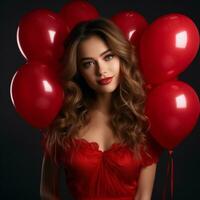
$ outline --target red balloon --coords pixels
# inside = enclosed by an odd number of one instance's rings
[[[30,12],[21,18],[17,31],[17,40],[18,46],[22,54],[26,59],[33,60],[39,60],[46,63],[50,63],[61,58],[64,52],[64,41],[67,36],[69,32],[62,18],[57,14],[49,10],[45,9],[38,9]]]
[[[200,106],[199,99],[192,87],[187,84],[183,82],[174,80],[175,81],[169,81],[162,84],[150,91],[149,95],[148,93],[145,109],[145,111],[149,119],[151,127],[150,128],[150,133],[161,145],[169,150],[173,149],[191,132],[197,121],[199,116],[200,110]]]
[[[189,18],[181,14],[169,14],[156,19],[152,24],[147,27],[142,36],[140,43],[140,67],[145,79],[147,83],[160,83],[170,79],[178,75],[185,70],[192,61],[196,55],[198,51],[199,45],[199,35],[198,30],[193,21]]]
[[[95,19],[99,17],[99,14],[96,8],[85,0],[74,0],[76,1],[71,1],[71,2],[64,5],[60,11],[60,13],[64,20],[66,24],[70,29],[70,30],[78,23],[82,21],[85,21]]]
[[[61,62],[57,60],[58,61],[53,62],[52,60],[51,64],[48,64],[48,68],[49,66],[53,71],[53,72],[57,78],[57,81],[61,81],[60,80],[61,73],[63,73],[64,64]],[[35,62],[34,60],[31,60],[31,62]],[[36,63],[37,62],[39,61],[36,61]]]
[[[149,92],[154,88],[160,85],[161,84],[150,84],[146,83],[144,84],[144,88],[148,94],[148,92]],[[176,80],[180,80],[179,79],[178,75],[177,77],[174,77],[168,81]]]
[[[21,66],[14,75],[11,82],[10,89],[10,93],[12,102],[15,107],[17,112],[29,123],[33,126],[39,128],[43,128],[48,126],[53,120],[56,116],[60,109],[63,103],[64,95],[63,89],[62,89],[61,85],[57,82],[57,78],[52,70],[47,65],[36,62],[28,63]]]
[[[138,47],[142,34],[148,25],[147,21],[146,20],[142,15],[137,12],[133,11],[122,11],[111,17],[111,19],[122,31],[126,37],[131,43],[137,47]]]

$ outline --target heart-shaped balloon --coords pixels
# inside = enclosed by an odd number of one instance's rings
[[[32,63],[27,63],[23,65],[17,70],[12,79],[10,87],[10,93],[13,104],[19,114],[29,123],[33,126],[39,128],[43,128],[48,126],[53,120],[56,116],[60,109],[63,103],[64,95],[63,90],[61,86],[58,82],[56,77],[54,71],[51,70],[49,66],[38,62],[30,62]]]
[[[150,133],[161,145],[169,150],[173,150],[183,139],[185,139],[188,134],[190,134],[197,121],[199,117],[200,110],[200,106],[199,99],[192,87],[182,81],[178,81],[174,80],[175,81],[168,81],[158,86],[149,92],[147,98],[145,109],[150,122]]]

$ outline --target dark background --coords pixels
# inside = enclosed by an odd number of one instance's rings
[[[19,116],[12,104],[10,96],[10,84],[12,77],[16,71],[25,61],[18,48],[16,40],[16,32],[20,18],[25,14],[33,9],[48,8],[57,12],[69,1],[53,0],[34,1],[32,0],[17,0],[13,1],[9,0],[0,2],[1,38],[1,55],[0,92],[1,110],[0,115],[1,119],[0,124],[1,128],[0,137],[0,199],[5,200],[39,200],[40,173],[42,161],[42,150],[40,144],[41,135],[37,129],[32,127],[23,119]],[[198,123],[189,136],[180,144],[174,149],[174,171],[175,175],[174,184],[174,200],[200,199],[200,125]],[[101,15],[108,18],[122,10],[133,10],[137,11],[145,17],[149,23],[153,22],[156,18],[168,13],[177,12],[184,14],[191,18],[196,24],[199,30],[200,25],[199,8],[198,1],[192,0],[174,0],[160,1],[156,0],[152,1],[146,0],[104,0],[90,0],[89,2],[95,6],[99,11]],[[194,88],[198,96],[200,91],[200,71],[199,69],[200,57],[199,53],[189,67],[179,76],[180,80],[184,81]],[[158,165],[152,200],[160,200],[164,185],[164,178],[166,174],[166,169],[168,158],[167,152],[165,150]],[[61,180],[61,192],[64,199],[70,199],[69,193],[66,189],[64,181],[64,173]]]

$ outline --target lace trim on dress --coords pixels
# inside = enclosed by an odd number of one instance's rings
[[[74,140],[82,143],[88,145],[94,149],[95,149],[100,152],[103,153],[111,151],[117,148],[118,147],[122,146],[123,144],[120,142],[114,142],[108,149],[104,150],[100,150],[99,144],[97,142],[93,141],[89,141],[83,138],[73,138]]]

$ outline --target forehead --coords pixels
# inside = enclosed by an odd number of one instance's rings
[[[92,57],[96,58],[97,57],[103,52],[108,49],[108,47],[107,45],[100,37],[96,36],[92,36],[84,40],[79,44],[78,51],[78,55],[79,59],[85,57]]]

